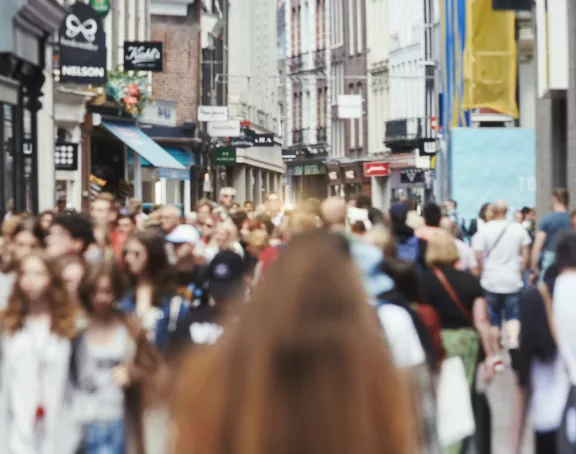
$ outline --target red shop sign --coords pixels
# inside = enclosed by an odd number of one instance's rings
[[[390,173],[390,168],[389,163],[385,162],[370,162],[368,163],[364,163],[364,177],[383,176],[388,176]]]

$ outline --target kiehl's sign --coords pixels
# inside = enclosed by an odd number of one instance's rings
[[[124,70],[162,72],[163,70],[163,42],[124,42]]]

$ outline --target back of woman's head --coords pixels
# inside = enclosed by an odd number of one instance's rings
[[[395,258],[386,258],[383,263],[382,267],[382,271],[392,278],[395,284],[395,290],[401,295],[410,303],[424,304],[425,302],[424,292],[422,286],[418,273],[413,263]]]
[[[212,454],[216,453],[255,454],[281,453],[316,454],[323,452],[334,454],[401,454],[411,452],[406,394],[397,374],[373,308],[368,304],[359,274],[339,237],[316,231],[294,237],[264,280],[255,290],[252,301],[246,306],[238,322],[229,326],[220,344],[189,360],[182,375],[182,385],[176,393],[174,413],[177,426],[176,454]]]

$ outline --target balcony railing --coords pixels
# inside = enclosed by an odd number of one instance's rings
[[[292,130],[292,144],[295,145],[299,145],[303,143],[303,131],[302,129]]]
[[[302,56],[303,55],[300,54],[290,57],[289,62],[289,72],[292,73],[296,73],[300,71],[303,67],[303,61]]]
[[[320,49],[314,52],[314,68],[317,69],[321,69],[326,67],[326,53],[325,49]]]
[[[428,118],[412,118],[408,119],[404,119],[390,120],[385,123],[386,130],[384,142],[389,148],[401,148],[413,146],[425,139],[433,139],[435,136],[435,131],[432,126],[432,121]]]

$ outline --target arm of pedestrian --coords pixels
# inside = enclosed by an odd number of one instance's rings
[[[532,247],[531,260],[530,268],[533,274],[537,274],[538,270],[538,265],[542,252],[547,236],[546,232],[540,229],[536,234],[534,239],[534,243]]]
[[[527,245],[522,247],[521,254],[522,259],[521,264],[521,273],[523,276],[529,264],[530,257],[529,245],[528,247]]]
[[[482,272],[484,264],[484,252],[482,251],[475,251],[477,263],[477,276],[480,276]]]
[[[497,349],[496,350],[493,340],[492,342],[491,328],[486,299],[483,297],[479,297],[474,301],[472,313],[474,326],[477,332],[479,333],[481,342],[487,357],[490,357],[499,353]]]
[[[526,420],[529,401],[529,395],[527,387],[518,386],[516,387],[515,406],[512,419],[511,440],[511,454],[520,454],[522,450],[522,444]]]

